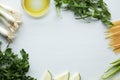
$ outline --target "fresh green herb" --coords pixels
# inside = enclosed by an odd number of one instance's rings
[[[118,59],[110,64],[112,64],[112,65],[104,74],[103,76],[102,74],[102,79],[107,79],[111,77],[120,71],[120,59]]]
[[[111,20],[110,22],[111,16],[111,15],[107,8],[107,7],[106,3],[102,0],[55,0],[55,3],[58,14],[60,15],[60,11],[61,7],[65,8],[67,10],[73,11],[74,13],[77,17],[77,19],[80,19],[89,20],[93,18],[98,19],[96,20],[100,20],[106,25],[112,25]]]
[[[11,48],[8,48],[4,51],[3,52],[0,48],[0,80],[37,80],[33,78],[34,77],[28,76],[26,74],[28,71],[30,66],[28,61],[29,57],[28,59],[28,55],[24,50],[23,48],[20,52],[21,53],[21,57],[18,57],[18,55],[13,53]]]

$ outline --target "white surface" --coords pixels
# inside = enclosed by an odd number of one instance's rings
[[[23,14],[23,23],[18,33],[17,34],[17,38],[16,38],[11,46],[14,50],[14,51],[18,52],[21,48],[23,48],[29,53],[30,57],[30,63],[31,65],[29,74],[35,77],[39,80],[41,76],[46,69],[48,69],[52,72],[53,76],[54,76],[67,70],[69,70],[72,74],[76,72],[80,72],[82,77],[82,80],[98,80],[101,78],[100,77],[109,66],[109,63],[119,57],[119,55],[115,55],[111,49],[110,50],[108,45],[109,41],[110,40],[106,40],[105,37],[104,33],[106,30],[106,28],[100,21],[88,23],[85,23],[80,20],[76,20],[74,17],[73,13],[67,11],[63,11],[62,14],[62,18],[59,18],[56,12],[53,1],[51,1],[51,4],[50,9],[47,15],[41,18],[37,19],[32,18],[26,14],[23,10],[21,6],[20,0],[0,0],[0,3],[5,3],[18,10]],[[112,14],[112,20],[115,20],[120,19],[120,10],[119,12],[120,4],[120,0],[105,0]]]

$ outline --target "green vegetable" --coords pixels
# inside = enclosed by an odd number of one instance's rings
[[[111,20],[110,22],[111,16],[111,15],[107,8],[107,7],[106,3],[102,0],[55,0],[56,10],[57,8],[58,15],[60,15],[60,10],[62,7],[66,9],[67,10],[73,11],[74,13],[77,17],[77,19],[90,20],[93,18],[98,19],[96,20],[100,20],[106,25],[112,25]],[[66,6],[63,6],[64,5]]]
[[[112,64],[112,65],[104,74],[103,76],[102,74],[102,79],[107,79],[111,77],[120,71],[120,59],[118,59],[110,64]]]
[[[19,58],[17,54],[14,54],[14,51],[13,53],[11,48],[8,48],[4,51],[3,52],[0,48],[0,80],[37,80],[33,78],[34,77],[28,76],[26,74],[28,71],[30,66],[28,60],[29,59],[28,55],[24,50],[23,48],[20,52],[21,54],[21,58],[20,56]]]

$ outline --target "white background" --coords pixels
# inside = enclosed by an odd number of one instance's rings
[[[38,19],[35,19],[27,15],[22,8],[21,4],[21,0],[0,0],[0,3],[3,3],[8,5],[18,10],[22,13],[23,17],[23,23],[17,34],[17,36],[13,43],[12,42],[11,46],[15,52],[19,52],[19,50],[23,48],[29,53],[30,59],[30,66],[31,64],[30,70],[28,74],[33,76],[37,78],[39,80],[41,76],[46,69],[50,70],[54,76],[61,73],[65,71],[70,71],[71,75],[77,72],[81,73],[82,79],[83,80],[99,80],[101,76],[108,67],[110,62],[113,61],[119,57],[119,55],[115,55],[111,49],[109,47],[109,40],[105,39],[105,32],[107,28],[99,21],[92,22],[90,23],[86,23],[81,20],[76,20],[75,17],[72,12],[66,11],[62,11],[61,16],[62,14],[62,18],[58,17],[54,4],[53,0],[51,1],[51,5],[49,11],[45,16]],[[110,11],[112,15],[112,21],[120,19],[120,0],[105,0],[105,1],[108,5]],[[5,41],[1,36],[0,38],[5,44]]]

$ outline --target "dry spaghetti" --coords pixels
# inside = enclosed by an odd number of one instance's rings
[[[111,39],[110,40],[110,44],[109,44],[111,48],[112,48],[115,53],[119,53],[120,51],[120,20],[118,21],[113,22],[113,26],[110,27],[107,31],[107,38]]]

